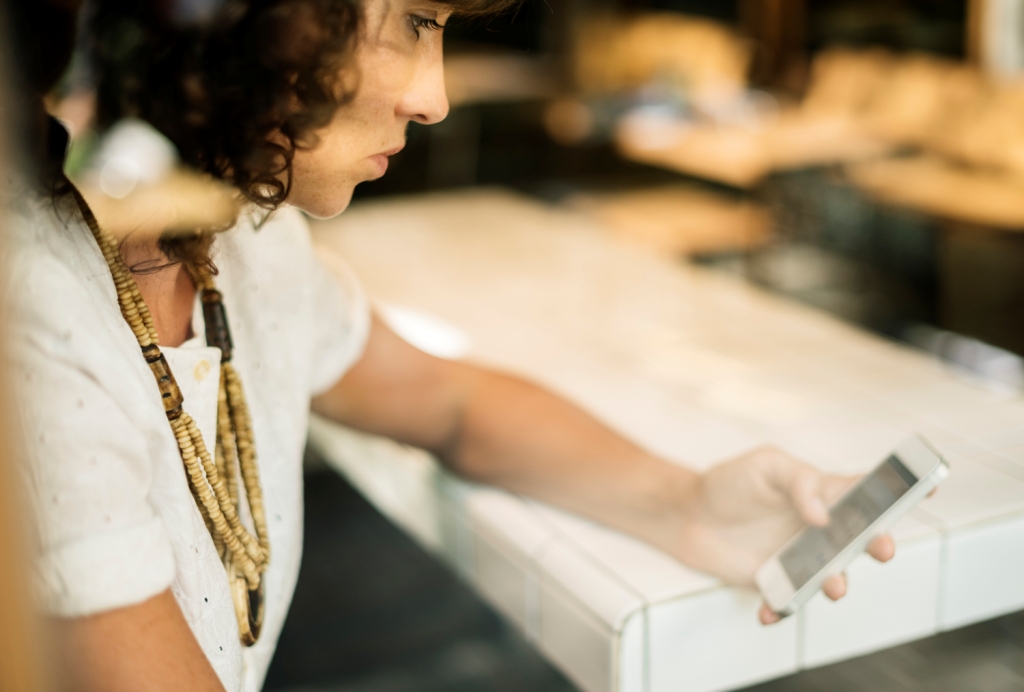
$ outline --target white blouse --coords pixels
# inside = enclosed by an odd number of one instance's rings
[[[368,302],[355,280],[343,272],[329,274],[313,255],[307,224],[297,210],[281,209],[257,229],[251,217],[215,239],[214,258],[235,347],[233,360],[243,383],[251,412],[271,545],[271,561],[265,577],[266,608],[262,636],[252,648],[241,647],[226,575],[188,487],[180,453],[165,416],[156,383],[131,330],[120,313],[111,276],[91,234],[75,210],[28,193],[16,202],[7,245],[6,327],[25,455],[28,491],[34,511],[36,583],[43,608],[57,616],[81,616],[142,602],[170,587],[196,637],[227,690],[260,690],[292,597],[301,559],[303,509],[301,464],[311,396],[331,387],[362,354],[370,324]],[[221,351],[207,346],[198,299],[192,323],[196,337],[180,347],[163,349],[184,396],[184,404],[213,448]]]

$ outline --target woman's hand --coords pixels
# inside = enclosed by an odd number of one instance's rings
[[[857,478],[827,475],[777,449],[764,447],[717,465],[692,484],[691,495],[682,505],[681,527],[675,552],[686,564],[719,577],[731,584],[753,587],[755,571],[805,524],[826,525],[829,518],[827,509]],[[876,537],[867,550],[875,559],[884,562],[892,558],[895,550],[891,537],[887,534]],[[847,593],[844,575],[835,575],[825,581],[822,590],[833,601]],[[759,614],[765,625],[778,621],[780,617],[764,605]]]

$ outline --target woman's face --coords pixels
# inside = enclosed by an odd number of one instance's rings
[[[407,126],[410,121],[431,125],[445,118],[448,110],[443,74],[441,27],[451,14],[440,4],[431,0],[365,0],[363,22],[355,59],[359,68],[358,87],[351,101],[340,109],[327,127],[317,133],[315,147],[297,150],[294,155],[292,187],[288,202],[313,216],[323,218],[336,215],[348,207],[354,187],[359,183],[380,178],[388,168],[388,156],[396,154],[404,145]]]

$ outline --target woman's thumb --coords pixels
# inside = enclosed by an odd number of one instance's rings
[[[801,465],[796,471],[793,476],[789,491],[791,500],[803,519],[810,524],[820,526],[826,525],[829,521],[829,513],[822,497],[822,477],[820,473],[811,467]]]

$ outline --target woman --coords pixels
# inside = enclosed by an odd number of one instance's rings
[[[774,449],[759,449],[701,475],[654,457],[549,392],[515,377],[428,356],[403,342],[372,314],[356,282],[332,279],[314,259],[300,211],[324,218],[344,211],[356,184],[384,175],[388,157],[402,148],[408,123],[435,124],[447,114],[442,71],[442,28],[454,12],[479,13],[489,8],[472,0],[444,5],[425,0],[366,0],[358,9],[338,0],[257,0],[227,3],[209,29],[169,34],[154,28],[157,14],[135,24],[100,4],[99,50],[114,50],[118,27],[132,26],[139,58],[114,87],[122,111],[142,115],[172,139],[187,162],[233,184],[254,205],[231,230],[214,236],[114,239],[94,222],[80,197],[60,175],[61,132],[50,123],[50,164],[41,166],[46,189],[19,193],[8,306],[15,328],[12,351],[31,466],[26,470],[36,510],[39,588],[45,607],[58,618],[83,689],[259,690],[294,588],[301,547],[301,455],[308,409],[349,426],[433,450],[454,473],[551,502],[640,537],[692,566],[748,586],[757,566],[804,522],[826,523],[826,504],[850,481],[826,476]],[[25,8],[16,10],[25,65],[54,60],[53,53],[32,48],[53,22]],[[52,66],[28,70],[37,100],[52,87],[56,77]],[[870,549],[879,560],[892,557],[892,541],[883,536]],[[836,576],[824,588],[833,599],[843,595],[846,582]]]

